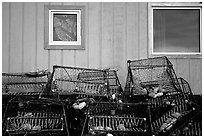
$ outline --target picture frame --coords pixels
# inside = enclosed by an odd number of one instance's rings
[[[85,21],[85,6],[83,5],[45,5],[44,8],[45,17],[44,24],[44,34],[45,40],[44,49],[67,49],[84,50],[85,48]]]

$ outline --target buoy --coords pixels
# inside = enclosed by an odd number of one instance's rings
[[[107,136],[114,136],[112,134],[108,133]]]

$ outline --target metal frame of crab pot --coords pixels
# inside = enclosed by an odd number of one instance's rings
[[[157,58],[152,58],[136,60],[129,60],[127,61],[128,65],[128,72],[126,80],[126,83],[124,91],[124,97],[137,95],[138,96],[145,96],[149,94],[152,89],[152,88],[162,86],[166,93],[175,92],[181,92],[181,90],[180,85],[175,85],[178,84],[178,80],[172,65],[170,61],[169,61],[167,57],[155,57]],[[145,87],[146,91],[142,89],[144,89]]]
[[[101,70],[103,69],[93,69],[76,67],[62,66],[54,65],[53,67],[53,71],[49,80],[47,84],[47,86],[44,92],[44,96],[53,97],[57,96],[57,98],[65,102],[66,106],[67,116],[69,118],[73,118],[68,120],[68,124],[70,131],[70,135],[81,135],[83,130],[84,130],[87,123],[87,107],[89,103],[85,103],[87,104],[85,108],[81,110],[79,109],[74,109],[72,105],[79,100],[84,99],[88,102],[87,99],[93,99],[96,101],[108,101],[112,100],[112,95],[115,94],[117,98],[120,93],[121,95],[122,91],[121,85],[117,76],[117,72],[115,70],[107,69]]]
[[[123,136],[145,135],[149,135],[147,121],[147,104],[145,103],[131,103],[111,102],[94,102],[90,104],[88,112],[88,124],[87,130],[84,130],[83,135],[86,135],[97,136],[110,134],[116,136]]]
[[[2,112],[3,116],[6,114],[7,105],[10,100],[18,95],[19,96],[25,96],[40,97],[46,87],[46,86],[49,76],[50,73],[46,70],[40,70],[42,71],[34,72],[30,72],[12,73],[2,73]],[[5,121],[3,117],[3,122]]]
[[[54,65],[53,67],[53,71],[47,85],[47,90],[46,88],[45,93],[46,95],[50,95],[57,94],[62,100],[64,96],[66,98],[64,99],[71,97],[77,97],[81,98],[88,97],[93,97],[97,99],[98,100],[106,100],[110,99],[112,94],[117,93],[122,90],[121,86],[117,77],[116,71],[112,70],[106,70],[94,69],[75,67],[64,66],[60,66]]]
[[[180,121],[184,118],[188,118],[193,116],[192,112],[196,112],[200,110],[200,107],[195,103],[192,92],[189,85],[187,81],[182,78],[177,78],[177,77],[174,71],[173,66],[167,57],[158,57],[154,58],[145,59],[137,60],[132,61],[128,60],[128,72],[125,89],[124,91],[123,100],[127,102],[134,102],[132,103],[144,102],[148,103],[149,115],[150,128],[153,135],[167,135],[173,130],[172,128],[176,129],[180,124],[185,122]],[[179,118],[170,126],[174,126],[164,133],[157,130],[162,125],[166,125],[164,123],[169,124],[164,121],[166,120],[171,113],[175,113],[176,109],[182,113],[188,112],[186,114]],[[155,88],[162,88],[162,95],[155,97],[148,95],[152,92],[155,92]],[[187,105],[191,105],[191,109],[183,108]],[[171,119],[167,120],[168,121]]]
[[[187,102],[192,103],[196,108],[196,109],[200,110],[199,106],[196,104],[191,90],[189,85],[187,81],[186,81],[182,78],[178,78],[178,82],[180,82],[176,85],[180,85],[181,89],[182,92],[178,93],[171,93],[164,95],[160,97],[155,98],[147,97],[150,108],[150,112],[151,120],[153,121],[157,119],[164,114],[170,110],[175,106],[183,104]]]
[[[177,132],[179,128],[185,124],[192,118],[194,118],[197,113],[201,111],[201,108],[194,101],[193,96],[191,92],[189,84],[184,80],[181,78],[178,79],[182,88],[183,89],[188,90],[186,89],[190,90],[185,92],[187,93],[183,93],[171,95],[166,95],[162,97],[160,97],[156,99],[152,99],[149,105],[150,105],[150,109],[149,116],[151,121],[150,122],[151,129],[152,133],[152,135],[170,135],[174,133],[172,132]],[[180,116],[178,117],[174,117],[174,114],[180,114]]]
[[[154,135],[165,135],[165,136],[169,135],[178,129],[185,124],[192,118],[196,116],[199,111],[198,110],[199,106],[198,108],[194,103],[187,101],[186,102],[176,105],[170,110],[166,112],[166,113],[162,115],[157,119],[151,122],[151,127],[153,136]]]
[[[63,102],[51,99],[43,98],[40,99],[36,97],[28,96],[17,95],[10,100],[9,101],[7,107],[6,112],[4,116],[3,135],[20,136],[24,135],[33,136],[50,136],[54,135],[65,136],[69,135],[69,132],[67,124],[67,120],[65,110],[65,106]]]
[[[202,136],[202,112],[200,112],[202,111],[198,112],[186,122],[180,126],[170,133],[170,136]]]
[[[40,95],[45,88],[46,85],[48,81],[49,74],[50,73],[46,71],[44,72],[38,72],[12,73],[2,73],[2,92],[3,96],[7,96],[23,95],[30,95],[34,96],[35,95]]]

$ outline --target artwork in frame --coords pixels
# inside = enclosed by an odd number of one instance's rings
[[[45,5],[45,22],[44,20],[45,26],[45,44],[44,48],[47,49],[85,49],[84,40],[85,42],[85,34],[84,36],[85,31],[84,24],[85,10],[85,6],[83,5]]]

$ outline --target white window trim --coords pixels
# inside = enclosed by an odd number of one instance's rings
[[[69,45],[67,44],[72,45],[81,45],[81,33],[80,29],[81,30],[80,26],[81,22],[81,11],[79,10],[50,10],[49,13],[49,37],[50,35],[49,40],[49,45]],[[54,14],[76,14],[77,18],[77,39],[76,43],[75,41],[68,42],[62,41],[55,41],[51,38],[53,38],[53,25],[54,19],[53,21]]]
[[[148,3],[148,44],[149,50],[148,48],[149,53],[148,53],[150,57],[158,56],[163,55],[165,55],[173,58],[173,57],[177,58],[178,57],[190,57],[201,58],[202,52],[202,4],[197,2],[198,3],[192,2],[194,3],[182,2],[169,2],[171,3],[163,2],[156,2],[154,3]],[[153,9],[165,9],[171,8],[178,9],[184,8],[182,9],[200,9],[200,52],[184,53],[186,52],[153,52]]]

